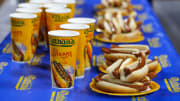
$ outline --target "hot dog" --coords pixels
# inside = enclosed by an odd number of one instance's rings
[[[139,82],[127,83],[124,82],[118,79],[114,78],[113,79],[110,75],[106,74],[104,75],[99,75],[96,77],[95,78],[96,86],[97,88],[102,90],[105,91],[115,93],[133,93],[148,90],[146,89],[150,88],[150,82],[152,81],[148,80],[145,80],[145,79]]]
[[[140,21],[136,21],[135,18],[136,14],[131,11],[131,13],[129,13],[126,11],[127,14],[129,14],[127,18],[125,19],[123,19],[124,14],[127,15],[124,13],[117,10],[109,9],[111,10],[104,11],[103,16],[98,17],[97,31],[99,31],[103,32],[104,36],[104,38],[110,40],[118,42],[124,40],[133,40],[137,39],[142,36],[142,31],[141,33],[140,28],[142,24],[142,22]]]
[[[107,61],[103,62],[101,66],[107,71],[107,74],[103,75],[104,74],[101,74],[96,77],[95,76],[96,86],[97,88],[108,92],[123,93],[131,93],[143,91],[150,89],[151,80],[157,76],[157,73],[155,72],[157,68],[159,63],[157,59],[152,60],[148,59],[148,56],[150,53],[149,47],[145,45],[112,45],[110,49],[103,47],[102,48],[103,53],[104,51],[104,56],[106,60]]]
[[[106,60],[107,61],[103,62],[102,67],[106,69],[108,66],[113,65],[111,64],[119,59],[132,58],[133,60],[137,60],[140,55],[141,51],[143,54],[144,52],[146,59],[150,53],[149,47],[145,45],[118,45],[120,46],[116,45],[112,45],[110,49],[103,47],[101,49],[103,53],[104,51],[104,57]],[[152,68],[156,66],[154,65],[157,65],[157,60],[156,62],[154,61],[153,61],[150,66],[152,65]],[[148,61],[151,62],[151,60]],[[146,61],[147,63],[147,58]]]
[[[105,9],[101,9],[96,12],[96,14],[99,24],[98,22],[98,27],[102,22],[98,20],[103,19],[104,19],[104,15],[110,14],[108,15],[116,16],[118,14],[122,15],[124,17],[125,16],[129,16],[136,17],[137,15],[137,14],[134,10],[121,8],[103,8]]]
[[[13,59],[19,61],[23,61],[24,59],[24,55],[21,49],[19,48],[18,47],[15,43],[13,39],[12,41],[12,48],[14,52],[13,57]]]
[[[158,74],[154,72],[150,72],[148,65],[145,65],[145,61],[140,62],[136,61],[132,63],[131,59],[129,58],[123,61],[122,59],[117,60],[116,63],[113,64],[114,66],[108,68],[108,74],[102,75],[102,74],[96,77],[95,79],[96,83],[96,87],[99,89],[109,92],[116,93],[132,93],[137,92],[144,91],[151,88],[150,86],[152,79],[156,77],[157,75]],[[115,67],[116,66],[118,67]]]
[[[72,80],[71,76],[67,73],[60,63],[58,63],[55,61],[54,61],[51,66],[52,68],[52,73],[55,79],[54,80],[56,83],[56,85],[62,88],[65,88],[73,86],[72,85]]]

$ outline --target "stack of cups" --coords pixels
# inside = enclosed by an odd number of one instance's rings
[[[35,20],[37,19],[37,15],[28,13],[12,13],[11,15],[10,13],[11,21],[11,30],[12,52],[13,60],[17,62],[26,62],[31,61],[31,60],[33,57],[33,46],[32,48],[33,41],[33,37],[35,30],[34,32],[35,26]]]
[[[57,22],[61,22],[63,23],[67,22],[66,18],[72,18],[74,14],[71,10],[70,12],[68,11],[63,9],[69,9],[67,8],[66,8],[68,3],[68,7],[71,7],[69,6],[73,5],[74,9],[72,9],[73,11],[75,8],[75,0],[70,0],[71,2],[63,2],[65,3],[58,1],[58,3],[53,2],[53,0],[30,0],[29,3],[23,3],[18,5],[19,8],[29,8],[38,9],[42,9],[40,25],[39,34],[39,40],[41,45],[45,45],[48,46],[48,31],[51,31],[48,29],[55,30],[55,29],[50,26],[47,25],[51,24],[47,22],[51,19],[47,19],[46,15],[51,15],[49,13],[51,13],[57,14],[61,13],[61,15],[64,13],[69,13],[69,15],[65,17],[63,16],[64,17],[59,17],[61,20],[61,18],[64,20],[58,21],[57,19],[59,19],[54,17],[55,20],[56,18],[56,23]],[[71,4],[72,2],[73,1],[74,1],[73,4]],[[50,12],[48,12],[49,10],[50,9],[51,9]],[[52,10],[53,8],[53,12],[51,12]],[[48,11],[46,12],[46,9]],[[48,14],[45,14],[47,13],[48,13]],[[57,27],[56,28],[57,30]]]
[[[73,19],[68,19],[69,24],[70,23],[79,24],[85,24],[89,25],[88,33],[87,38],[88,42],[87,43],[87,47],[85,51],[86,51],[85,54],[85,68],[86,70],[90,69],[91,65],[92,55],[93,48],[92,50],[93,42],[94,29],[96,20],[92,18],[71,18]]]
[[[92,47],[92,43],[94,31],[95,19],[89,18],[70,18],[72,19],[68,19],[69,24],[62,24],[56,29],[61,29],[63,30],[50,31],[49,33],[50,53],[51,61],[51,65],[52,77],[53,87],[64,88],[69,88],[74,86],[72,86],[74,83],[74,76],[73,78],[72,75],[77,77],[75,78],[83,78],[85,74],[85,69],[90,69],[91,65]],[[79,36],[77,36],[77,40],[74,39],[74,37],[70,36],[69,35],[69,31],[72,35],[73,33],[72,31],[79,33]],[[56,33],[54,32],[58,33],[55,35],[59,35],[61,36],[60,38],[54,37],[52,37],[52,33]],[[61,37],[63,36],[59,34],[63,32],[64,32],[64,34],[69,36],[68,38],[67,37]],[[76,49],[74,48],[76,50],[72,50],[72,48],[72,47],[77,44]],[[72,65],[69,65],[69,62],[74,63],[75,63],[74,68]],[[54,62],[53,58],[54,59],[57,59],[58,62]],[[71,61],[72,57],[74,57],[73,60],[72,59]],[[65,34],[65,30],[67,31]],[[70,58],[71,56],[71,60]],[[69,72],[69,76],[68,74]],[[71,81],[72,79],[72,83]]]
[[[30,0],[29,3],[23,3],[18,5],[19,8],[15,10],[17,11],[9,16],[11,17],[12,45],[13,50],[12,52],[14,61],[31,61],[36,51],[39,44],[45,44],[49,46],[50,52],[51,76],[52,78],[52,83],[53,87],[58,88],[70,88],[74,87],[74,78],[83,78],[85,74],[85,70],[89,70],[91,66],[92,48],[92,44],[94,31],[95,19],[89,18],[74,18],[75,8],[75,0]]]
[[[76,78],[82,78],[84,77],[85,61],[84,62],[85,58],[85,52],[87,45],[87,40],[88,30],[89,26],[88,25],[80,24],[64,24],[59,26],[61,27],[59,28],[66,30],[71,30],[76,31],[80,33],[78,46],[77,55],[76,68],[76,72],[75,74]]]

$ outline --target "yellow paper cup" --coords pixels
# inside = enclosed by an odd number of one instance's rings
[[[32,52],[35,53],[37,49],[39,41],[39,35],[40,23],[42,11],[41,9],[26,8],[18,8],[17,7],[16,12],[25,13],[29,13],[36,14],[37,15],[37,19],[36,17],[34,24],[35,22],[34,31],[34,32],[32,36]]]
[[[32,44],[32,36],[34,32],[34,27],[35,23],[34,22],[37,17],[38,16],[34,14],[24,13],[12,13],[11,15],[10,13],[11,21],[11,32],[12,48],[12,52],[13,60],[19,62],[26,62],[31,61],[32,57],[33,59]]]
[[[71,30],[76,31],[80,33],[79,40],[77,55],[76,68],[76,76],[77,78],[81,78],[84,77],[85,61],[84,62],[85,58],[85,51],[87,48],[87,38],[86,38],[88,34],[88,30],[89,26],[88,25],[80,24],[64,24],[59,26],[61,27],[59,28],[66,30]]]
[[[85,58],[86,56],[85,61],[85,68],[86,70],[90,69],[91,65],[92,54],[93,48],[92,50],[93,44],[94,29],[96,20],[92,18],[70,18],[72,19],[68,19],[69,24],[70,23],[81,24],[86,24],[90,26],[90,28],[88,30],[88,38],[87,49],[85,53]]]
[[[48,31],[55,30],[59,30],[60,28],[58,27],[62,24],[67,23],[67,21],[70,17],[70,14],[71,10],[67,8],[58,9],[52,8],[48,9],[46,9],[47,26],[48,30]]]
[[[79,33],[75,31],[59,30],[54,30],[56,31],[52,31],[48,32],[49,38],[50,56],[51,68],[52,82],[52,86],[56,88],[72,88],[74,85],[75,69],[76,61],[77,51],[78,39]]]
[[[73,11],[71,13],[71,17],[74,17],[75,12],[75,8],[76,0],[54,0],[53,2],[55,3],[66,4],[68,9],[69,8]]]

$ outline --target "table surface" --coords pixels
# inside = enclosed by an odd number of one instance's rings
[[[154,80],[155,81],[160,84],[161,87],[158,91],[148,95],[133,97],[128,97],[110,96],[102,94],[95,93],[90,89],[89,84],[94,77],[99,73],[97,67],[103,60],[103,54],[101,51],[101,46],[110,47],[111,43],[104,43],[94,40],[93,45],[93,55],[92,66],[91,70],[87,71],[84,78],[82,79],[75,80],[75,85],[74,89],[70,90],[66,90],[54,89],[51,86],[51,79],[49,61],[49,54],[48,50],[44,47],[39,47],[36,55],[31,62],[27,64],[23,64],[12,62],[10,44],[10,33],[0,45],[0,99],[3,101],[11,100],[11,99],[19,101],[37,101],[41,100],[46,101],[58,101],[56,100],[65,101],[110,101],[124,100],[129,101],[131,100],[136,101],[144,100],[142,101],[151,100],[155,101],[158,100],[175,100],[179,98],[180,92],[179,80],[180,74],[179,75],[180,68],[179,57],[177,53],[170,42],[166,34],[162,28],[152,9],[146,0],[133,0],[133,4],[140,4],[144,7],[141,11],[137,11],[139,15],[136,19],[144,21],[142,28],[143,33],[146,39],[135,44],[142,44],[149,45],[151,52],[149,58],[152,59],[156,56],[160,62],[162,70]],[[94,5],[98,4],[100,1],[92,0],[86,0],[83,2],[79,2],[77,9],[76,16],[87,17],[93,17],[94,12]]]

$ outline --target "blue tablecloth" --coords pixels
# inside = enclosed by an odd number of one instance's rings
[[[99,72],[96,65],[100,64],[103,59],[103,54],[100,50],[102,46],[109,47],[111,44],[101,42],[94,40],[93,53],[92,69],[90,71],[86,71],[85,78],[77,80],[75,80],[75,85],[74,89],[70,90],[65,90],[53,89],[51,86],[51,79],[49,61],[49,54],[48,49],[43,47],[39,47],[36,55],[33,59],[29,64],[25,64],[12,62],[10,38],[10,33],[3,41],[0,46],[0,101],[14,100],[21,101],[82,101],[111,101],[124,100],[131,101],[131,100],[135,101],[168,100],[178,100],[180,97],[180,83],[179,79],[180,75],[180,60],[179,56],[175,50],[168,37],[162,28],[150,5],[148,4],[147,0],[132,0],[132,3],[136,5],[142,5],[143,9],[139,11],[137,9],[138,15],[137,19],[144,21],[142,28],[145,37],[145,41],[138,42],[135,44],[142,44],[149,45],[151,52],[149,58],[153,58],[157,56],[161,64],[162,70],[154,80],[155,81],[160,84],[161,88],[158,91],[148,95],[134,97],[130,97],[110,96],[94,92],[90,89],[89,84],[92,78],[96,76]],[[77,8],[76,17],[93,17],[95,12],[94,6],[97,4],[100,4],[100,0],[79,0]]]

